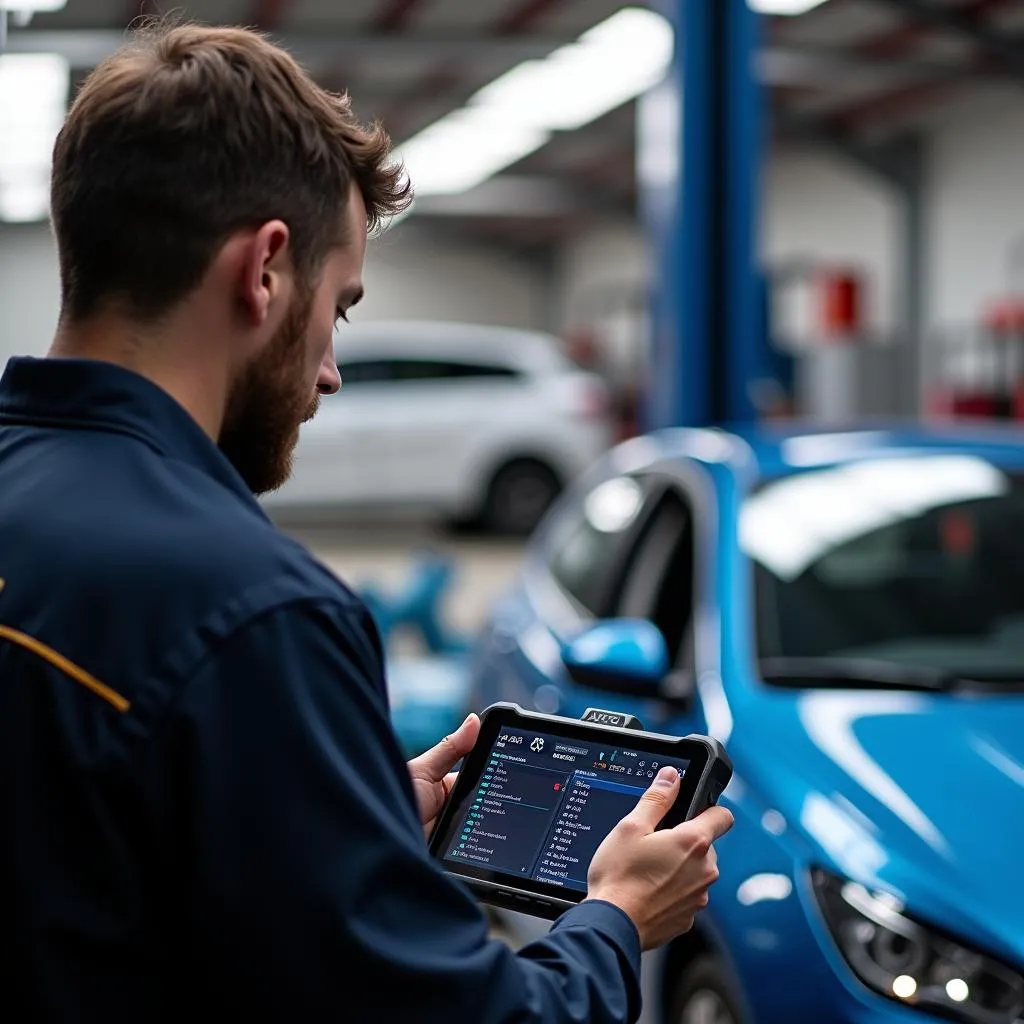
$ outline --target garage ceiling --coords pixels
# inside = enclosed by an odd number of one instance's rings
[[[833,146],[876,144],[924,125],[951,102],[993,80],[1024,85],[1024,0],[828,0],[804,16],[768,18],[758,70],[770,93],[774,145],[797,140]],[[525,60],[542,58],[612,16],[622,5],[614,0],[198,0],[182,5],[188,16],[207,22],[255,25],[286,44],[323,85],[348,90],[361,117],[383,120],[398,145],[462,105],[482,87]],[[425,196],[415,216],[443,222],[452,229],[498,240],[541,245],[561,239],[598,214],[634,210],[634,104],[626,103],[578,130],[554,132],[546,144],[485,183],[461,195]],[[27,24],[11,23],[8,52],[58,52],[71,60],[74,82],[117,44],[132,19],[156,9],[145,0],[69,0],[61,11],[35,14]]]

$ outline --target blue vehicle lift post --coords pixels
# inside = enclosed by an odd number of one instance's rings
[[[661,122],[669,137],[676,136],[679,151],[673,172],[644,180],[641,151],[642,199],[659,270],[652,311],[653,337],[645,428],[749,422],[755,417],[751,386],[763,372],[767,341],[762,283],[757,267],[757,235],[762,144],[762,96],[756,73],[760,19],[743,0],[666,0],[660,6],[676,27],[676,53],[670,76],[653,99],[674,123]]]

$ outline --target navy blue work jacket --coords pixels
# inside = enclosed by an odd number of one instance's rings
[[[157,386],[122,368],[93,360],[11,359],[0,383],[0,1004],[4,1021],[120,1023],[204,1019],[270,1021],[382,1021],[388,1024],[621,1023],[639,1015],[639,945],[635,927],[616,907],[594,901],[565,914],[545,939],[517,953],[488,938],[485,918],[469,894],[440,871],[427,853],[408,770],[390,726],[379,639],[361,602],[303,548],[275,529],[229,463],[182,407]]]

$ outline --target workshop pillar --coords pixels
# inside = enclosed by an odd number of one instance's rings
[[[766,342],[765,312],[757,249],[762,151],[762,98],[756,70],[760,18],[742,0],[667,0],[659,5],[676,27],[675,59],[667,81],[641,100],[638,116],[638,162],[642,213],[652,241],[657,276],[652,301],[652,335],[644,428],[750,422],[754,417],[752,385],[760,374]]]

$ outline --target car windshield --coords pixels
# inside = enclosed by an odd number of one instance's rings
[[[942,455],[875,459],[773,480],[751,495],[742,509],[739,526],[741,547],[754,563],[758,655],[765,680],[783,685],[905,686],[936,688],[967,681],[1007,686],[1024,680],[1024,477],[975,456]]]

